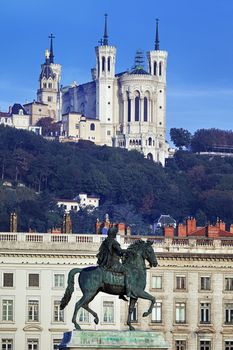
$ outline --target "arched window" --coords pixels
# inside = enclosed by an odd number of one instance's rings
[[[90,130],[93,131],[95,130],[95,125],[96,124],[92,123],[90,125]]]
[[[136,146],[138,146],[138,140],[136,140]]]
[[[110,72],[111,64],[111,57],[108,57],[108,72]]]
[[[144,97],[144,121],[147,122],[148,120],[148,102],[147,97]]]
[[[131,120],[131,101],[128,97],[128,122],[132,121]]]
[[[140,103],[139,96],[136,96],[135,99],[135,121],[139,121],[139,105]]]
[[[139,140],[139,144],[141,147],[141,140]]]
[[[152,138],[150,136],[148,140],[148,145],[151,146],[152,144]]]
[[[131,147],[132,144],[132,140],[130,140],[130,142],[129,143]]]
[[[135,145],[135,140],[133,140],[133,145]]]
[[[105,71],[105,57],[102,57],[102,71]]]
[[[147,154],[147,159],[152,160],[153,160],[153,155],[150,153]]]
[[[159,65],[159,76],[163,75],[162,74],[162,62],[160,62]]]
[[[154,74],[156,77],[157,73],[157,63],[158,62],[154,61]]]

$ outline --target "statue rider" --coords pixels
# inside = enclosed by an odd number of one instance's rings
[[[125,281],[126,293],[127,297],[131,297],[131,292],[129,276],[127,271],[124,267],[120,261],[120,259],[126,251],[126,250],[122,249],[120,245],[115,238],[118,231],[118,227],[114,226],[110,228],[109,227],[107,234],[108,237],[103,241],[99,249],[99,251],[97,255],[98,261],[97,259],[97,264],[105,269],[110,271],[119,273],[123,273],[125,277]]]

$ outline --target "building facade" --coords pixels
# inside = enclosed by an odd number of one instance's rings
[[[129,150],[137,150],[143,153],[147,157],[163,164],[168,154],[168,146],[166,142],[166,76],[167,52],[159,49],[158,22],[157,20],[155,47],[147,53],[148,67],[146,71],[143,66],[143,60],[140,53],[136,54],[135,64],[132,70],[116,74],[116,48],[109,44],[107,28],[107,16],[105,16],[105,23],[104,36],[99,45],[95,48],[96,58],[96,65],[92,72],[92,81],[87,83],[78,85],[74,84],[63,89],[63,113],[67,119],[71,118],[70,114],[77,112],[89,119],[98,120],[101,128],[97,129],[95,138],[100,139],[100,144],[109,146],[126,148]],[[67,131],[66,136],[70,136]]]
[[[147,291],[156,297],[156,303],[152,313],[148,318],[142,318],[142,314],[148,307],[148,302],[139,299],[133,314],[133,323],[136,329],[162,331],[172,350],[233,350],[233,273],[232,269],[233,235],[227,238],[179,237],[150,237],[154,242],[154,247],[159,263],[157,267],[147,270]],[[1,291],[0,304],[0,350],[14,350],[18,349],[35,350],[55,349],[56,344],[60,342],[63,332],[73,329],[71,319],[75,302],[82,296],[76,279],[75,290],[70,303],[63,313],[59,309],[59,302],[65,290],[67,277],[69,270],[74,267],[92,266],[96,264],[96,254],[102,240],[102,235],[35,234],[29,233],[0,233],[0,244],[1,266],[0,287]],[[78,321],[83,329],[127,330],[126,320],[128,305],[114,296],[100,293],[90,305],[99,315],[100,323],[95,326],[92,316],[81,310],[78,316]],[[118,236],[119,243],[125,248],[138,237],[130,236]]]

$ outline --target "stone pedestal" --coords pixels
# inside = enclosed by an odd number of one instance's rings
[[[161,332],[151,331],[88,331],[74,331],[64,333],[64,337],[61,344],[59,346],[59,350],[86,350],[109,349],[120,349],[124,350],[135,349],[140,349],[167,350],[169,347],[167,343],[165,342],[163,334]]]

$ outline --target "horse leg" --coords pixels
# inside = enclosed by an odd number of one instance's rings
[[[155,303],[155,297],[154,297],[150,294],[145,291],[139,291],[138,293],[138,297],[144,299],[150,300],[151,302],[150,306],[148,310],[148,311],[143,313],[143,317],[147,317],[150,313],[151,314],[153,308]]]
[[[128,310],[128,313],[127,324],[129,327],[130,331],[136,330],[135,329],[132,325],[131,322],[132,322],[131,317],[134,307],[137,301],[138,300],[134,298],[130,298],[130,302]]]
[[[90,294],[86,294],[82,296],[80,300],[75,304],[74,312],[73,314],[72,321],[75,327],[75,329],[80,330],[81,328],[77,322],[76,320],[78,311],[84,305],[88,305],[89,302],[94,298],[97,293],[91,295]]]
[[[93,315],[95,324],[98,324],[99,323],[99,319],[97,313],[96,313],[91,309],[90,308],[88,304],[86,304],[82,306],[83,308]]]

